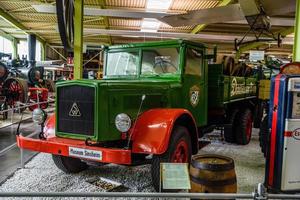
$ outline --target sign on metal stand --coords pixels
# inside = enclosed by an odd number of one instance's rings
[[[160,170],[160,183],[162,187],[159,187],[165,190],[187,190],[191,189],[190,178],[189,176],[188,165],[187,163],[161,163]]]
[[[264,51],[250,50],[249,60],[252,61],[260,61],[264,60],[264,56],[265,52]]]

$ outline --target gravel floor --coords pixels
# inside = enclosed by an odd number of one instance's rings
[[[102,177],[122,183],[126,187],[125,191],[130,192],[155,192],[151,184],[150,166],[148,165],[128,167],[110,164],[98,167],[91,167],[87,170],[78,174],[72,175],[68,175],[57,169],[51,159],[51,155],[41,153],[26,165],[24,169],[21,169],[15,172],[15,174],[0,186],[0,192],[18,192],[42,192],[60,192],[64,191],[68,192],[72,191],[81,192],[99,192],[104,191],[99,188],[87,182],[92,179]],[[264,174],[264,159],[260,151],[257,134],[254,133],[253,139],[249,145],[245,146],[240,146],[229,144],[225,144],[219,141],[214,142],[199,151],[200,154],[211,153],[225,155],[231,157],[235,160],[235,164],[238,181],[238,192],[242,193],[247,192],[247,193],[252,192],[259,182],[263,182]]]

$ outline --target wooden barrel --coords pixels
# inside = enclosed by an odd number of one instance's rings
[[[236,176],[233,159],[224,156],[216,155],[197,155],[192,158],[190,168],[190,172],[191,188],[190,192],[195,193],[237,193],[237,185]]]

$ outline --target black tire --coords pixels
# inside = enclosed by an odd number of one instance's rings
[[[233,57],[229,56],[228,55],[225,59],[224,64],[224,74],[228,75],[232,75],[231,74],[235,66],[235,61]]]
[[[187,162],[190,163],[191,159],[192,151],[191,144],[191,140],[189,134],[188,129],[182,126],[175,126],[172,133],[167,151],[163,154],[159,155],[153,155],[151,166],[151,169],[152,183],[156,191],[159,192],[160,188],[160,164],[164,162],[172,162],[172,156],[178,144],[182,141],[186,142],[188,149],[187,158]],[[160,191],[164,191],[166,190],[162,190]]]
[[[56,0],[56,8],[58,27],[62,43],[66,51],[71,52],[73,52],[74,40],[74,0]]]
[[[226,124],[231,124],[231,128],[226,128],[225,126],[224,133],[224,138],[226,142],[231,143],[235,143],[236,141],[236,136],[235,138],[236,132],[236,127],[237,115],[239,111],[238,109],[234,109],[230,110],[230,113],[228,113],[228,116],[226,120]]]
[[[236,143],[240,145],[245,145],[249,143],[251,139],[251,135],[253,122],[253,118],[252,113],[250,109],[247,109],[240,111],[237,116],[236,136]]]
[[[253,127],[256,128],[260,128],[260,124],[261,125],[264,112],[265,108],[264,110],[264,105],[262,101],[259,101],[255,107],[254,114],[254,118]]]
[[[266,115],[261,123],[259,134],[259,141],[261,149],[261,151],[264,155],[265,158],[267,154],[267,149],[269,141],[269,136],[270,134],[268,126],[268,114],[267,117]]]
[[[75,158],[62,156],[58,155],[52,155],[52,158],[56,166],[61,170],[66,173],[77,173],[82,171],[88,168],[88,165],[84,162],[83,162],[79,159]]]

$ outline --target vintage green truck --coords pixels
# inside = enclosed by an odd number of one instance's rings
[[[217,128],[224,129],[226,141],[244,145],[249,143],[251,136],[253,120],[257,101],[257,76],[239,77],[227,76],[223,74],[223,64],[210,64],[213,56],[207,54],[207,47],[200,43],[182,40],[149,42],[134,44],[118,45],[105,48],[104,78],[100,80],[76,80],[57,83],[56,108],[56,114],[45,120],[44,113],[36,109],[33,114],[33,120],[45,126],[43,131],[40,135],[40,139],[33,139],[17,135],[18,147],[26,149],[53,154],[53,159],[57,167],[68,173],[74,173],[86,169],[89,163],[112,163],[128,165],[151,163],[152,179],[155,189],[159,191],[160,167],[160,162],[181,162],[190,163],[191,155],[197,154],[199,147],[199,139],[205,133]]]

